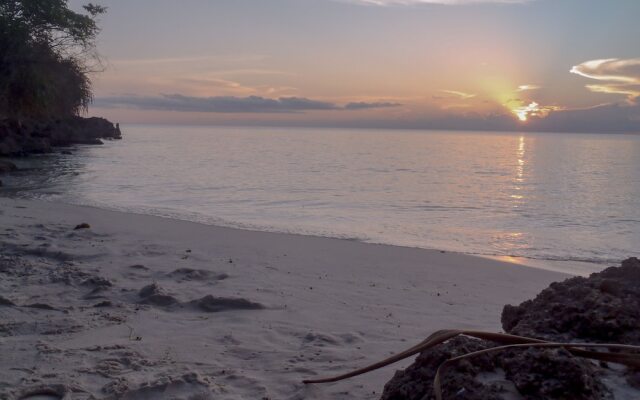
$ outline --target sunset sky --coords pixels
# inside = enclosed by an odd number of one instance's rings
[[[573,131],[640,131],[640,0],[208,0],[100,0],[109,10],[100,22],[103,28],[97,48],[105,59],[106,70],[95,77],[95,101],[91,113],[126,123],[164,123],[323,126],[446,129]],[[69,2],[77,9],[85,1],[73,0]]]

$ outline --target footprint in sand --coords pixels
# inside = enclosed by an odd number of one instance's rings
[[[179,268],[166,275],[168,276],[177,279],[177,281],[204,281],[211,280],[218,281],[227,279],[229,276],[224,273],[216,273],[212,271],[204,270],[200,269],[184,268]]]
[[[1,296],[0,297],[0,306],[15,306],[15,303],[14,303],[10,300]]]
[[[254,310],[265,309],[265,307],[261,304],[253,302],[243,298],[233,298],[215,297],[211,295],[208,295],[201,298],[187,303],[191,306],[199,310],[207,312],[219,312],[233,310]]]
[[[253,302],[243,298],[237,298],[217,297],[210,295],[184,303],[180,303],[176,298],[168,294],[157,284],[153,283],[144,287],[139,291],[138,295],[141,299],[138,303],[167,308],[177,306],[193,309],[198,311],[211,312],[218,312],[234,310],[256,310],[265,309],[266,307],[259,303]]]
[[[84,296],[84,299],[91,300],[100,298],[104,298],[99,294],[113,287],[112,282],[105,278],[97,276],[92,276],[82,281],[80,285],[91,288],[91,290],[88,294]]]
[[[136,265],[132,265],[128,267],[132,269],[139,270],[148,271],[149,269],[149,268],[143,265],[139,264],[134,264]]]
[[[168,375],[162,377],[156,381],[144,383],[135,387],[131,387],[126,379],[120,379],[114,384],[110,384],[102,388],[104,392],[110,394],[116,398],[122,400],[159,399],[187,398],[190,399],[211,399],[211,388],[208,379],[200,376],[196,373],[188,373],[178,377]]]
[[[46,386],[42,386],[26,390],[22,394],[17,397],[17,399],[22,400],[62,400],[70,396],[71,390],[63,385],[48,385]]]
[[[174,297],[170,295],[165,293],[163,289],[155,283],[143,287],[139,292],[138,295],[141,299],[139,303],[162,307],[167,307],[179,304],[179,301]]]

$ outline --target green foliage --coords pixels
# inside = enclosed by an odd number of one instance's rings
[[[84,8],[87,14],[78,13],[69,9],[66,0],[0,0],[0,116],[20,118],[28,117],[39,118],[48,118],[75,115],[86,109],[92,99],[91,85],[88,75],[100,62],[95,50],[95,39],[99,31],[96,21],[98,16],[107,10],[103,7],[89,3]]]

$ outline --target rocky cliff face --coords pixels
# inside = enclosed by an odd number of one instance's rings
[[[118,126],[103,118],[94,117],[90,118],[74,117],[45,122],[31,121],[33,120],[20,121],[13,119],[0,120],[0,156],[12,157],[51,152],[53,147],[75,144],[102,144],[101,139],[121,139],[121,133]]]

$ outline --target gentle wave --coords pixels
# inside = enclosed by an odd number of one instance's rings
[[[514,254],[462,251],[451,248],[435,248],[408,245],[404,242],[382,241],[363,236],[350,236],[328,231],[323,232],[315,230],[303,229],[286,229],[236,222],[210,216],[193,214],[178,213],[174,211],[155,208],[136,207],[120,207],[116,205],[75,201],[46,194],[37,194],[21,192],[16,197],[46,201],[61,201],[67,204],[97,208],[105,210],[153,216],[220,227],[248,230],[262,232],[289,234],[357,241],[364,243],[388,245],[405,247],[420,248],[428,250],[448,251],[484,257],[510,257],[531,260],[591,264],[605,266],[616,265],[620,263],[621,259],[614,258],[584,257],[577,257],[571,256],[565,257],[541,255],[531,255],[527,256]]]

